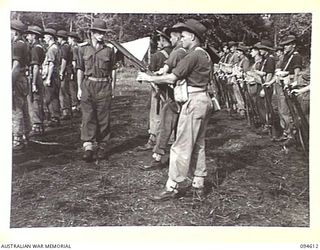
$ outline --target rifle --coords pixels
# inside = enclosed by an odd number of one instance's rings
[[[245,108],[247,105],[245,95],[243,88],[241,86],[241,82],[244,83],[244,81],[243,77],[236,77],[236,82],[240,92],[242,98],[244,102]]]
[[[275,130],[277,125],[276,122],[274,110],[272,104],[272,102],[270,98],[269,89],[265,86],[263,85],[265,82],[263,77],[261,76],[262,87],[265,93],[265,101],[267,114],[266,115],[266,121],[268,126],[270,126],[269,129],[269,133],[270,135],[274,135],[276,134]],[[271,119],[271,123],[270,121]]]
[[[245,79],[243,79],[244,84],[243,85],[243,91],[245,107],[246,107],[247,118],[249,125],[255,124],[253,125],[255,125],[259,123],[259,117],[257,112],[255,108],[255,104],[251,97],[249,92],[248,89],[247,83]]]
[[[33,68],[34,67],[30,66],[28,72],[29,72],[28,75],[28,80],[30,95],[32,104],[34,102],[34,98],[32,85],[33,79]]]
[[[140,71],[145,72],[149,74],[153,74],[152,73],[140,60],[139,61],[136,57],[120,44],[117,42],[113,40],[108,41],[113,45],[128,59],[137,67]],[[165,97],[160,91],[158,86],[152,82],[150,82],[150,84],[152,88],[160,98],[164,103],[166,99]]]
[[[212,75],[214,83],[215,81],[217,86],[218,92],[218,94],[220,103],[226,103],[226,98],[225,91],[223,85],[223,84],[217,76],[217,72],[213,73]]]
[[[286,102],[290,112],[293,119],[294,124],[297,130],[298,134],[295,135],[297,140],[297,136],[299,136],[299,138],[298,139],[303,149],[305,154],[309,151],[309,125],[304,115],[301,107],[299,102],[294,94],[291,94],[291,90],[294,88],[291,85],[285,86],[284,82],[281,78],[280,82],[282,87]]]
[[[225,99],[225,103],[227,108],[227,110],[228,108],[230,113],[233,108],[232,93],[229,88],[231,86],[228,86],[227,81],[227,74],[231,72],[229,71],[228,71],[225,65],[226,64],[220,64],[220,68],[218,72],[217,70],[218,78],[219,79],[220,79],[222,87],[223,91],[224,89]]]

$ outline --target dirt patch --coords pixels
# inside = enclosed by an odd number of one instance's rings
[[[151,152],[136,152],[134,148],[145,143],[147,139],[149,85],[135,82],[136,72],[133,68],[119,71],[119,78],[115,98],[112,105],[112,134],[109,160],[91,163],[81,162],[80,118],[76,118],[71,122],[64,122],[61,128],[51,129],[40,141],[48,144],[40,144],[39,141],[31,142],[26,151],[13,154],[12,181],[11,227],[53,227],[138,225],[211,226],[270,226],[303,227],[309,226],[309,165],[299,148],[292,147],[288,153],[281,150],[280,145],[270,141],[269,136],[261,136],[243,120],[236,120],[223,110],[212,114],[207,132],[206,145],[207,162],[209,175],[206,184],[207,194],[205,199],[200,200],[191,193],[185,197],[160,203],[153,202],[148,198],[163,187],[167,177],[167,168],[150,172],[139,171],[139,166],[151,162]]]

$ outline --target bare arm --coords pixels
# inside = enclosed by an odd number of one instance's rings
[[[166,63],[163,67],[158,70],[159,71],[153,72],[157,75],[162,75],[167,74],[168,70],[169,72],[169,67]]]
[[[39,65],[35,65],[37,64],[33,65],[32,70],[32,91],[35,92],[37,91],[37,82],[36,82],[40,73],[39,69]]]
[[[13,61],[12,70],[12,82],[13,86],[15,85],[18,77],[21,70],[21,66],[19,62],[20,61],[15,60]]]
[[[82,70],[78,69],[77,72],[77,80],[78,88],[78,92],[77,96],[80,101],[81,98],[82,91],[81,87],[81,84],[83,80],[84,76],[84,72]]]
[[[51,79],[54,69],[54,63],[50,61],[48,65],[48,73],[46,78],[45,83],[46,86],[50,86],[51,84]]]
[[[299,89],[294,89],[290,92],[297,95],[301,95],[301,94],[306,92],[309,91],[310,91],[310,85],[308,85],[304,87]]]
[[[272,73],[267,73],[266,75],[265,82],[268,82],[272,79],[273,75]]]
[[[300,74],[300,70],[301,72],[300,68],[295,68],[294,71],[294,81],[297,81]]]
[[[116,70],[114,70],[116,69],[112,70],[112,84],[111,82],[112,86],[112,97],[114,97],[115,88],[116,86]]]
[[[262,84],[267,87],[271,86],[272,84],[276,82],[276,77],[274,74],[272,78],[271,76],[271,79],[267,81],[264,82],[266,83]]]
[[[156,84],[173,84],[178,80],[177,76],[172,73],[159,76],[152,76],[142,72],[139,72],[137,78],[138,81],[145,81],[152,82]]]
[[[61,63],[60,77],[62,81],[62,79],[65,73],[66,65],[67,62],[66,61],[64,58],[62,58]]]

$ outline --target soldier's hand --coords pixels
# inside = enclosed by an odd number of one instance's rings
[[[150,77],[151,78],[149,75],[143,72],[139,72],[136,80],[139,81],[146,81],[150,82],[151,81]]]
[[[298,96],[302,93],[299,89],[293,89],[292,91],[291,89],[291,94]]]
[[[270,82],[266,82],[262,84],[263,86],[267,87],[267,88],[271,86],[271,83]]]
[[[52,80],[48,79],[43,82],[44,86],[50,87],[51,85],[51,81]]]
[[[79,87],[77,94],[77,97],[80,101],[81,99],[82,91]]]
[[[164,69],[162,68],[157,71],[153,73],[156,75],[163,75],[164,73]]]
[[[64,79],[64,75],[62,74],[59,75],[61,81],[65,80]]]
[[[37,85],[36,84],[32,84],[32,91],[33,93],[37,93],[38,91]]]

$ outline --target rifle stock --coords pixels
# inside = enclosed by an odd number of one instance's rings
[[[304,115],[301,107],[300,104],[296,98],[296,96],[292,94],[289,94],[292,89],[289,84],[285,89],[285,85],[283,81],[284,80],[280,80],[283,90],[286,102],[293,119],[294,124],[301,134],[302,138],[300,138],[300,142],[302,147],[305,152],[309,152],[309,126],[307,121]]]
[[[272,101],[270,100],[269,89],[263,85],[265,82],[263,77],[261,76],[262,87],[265,93],[265,99],[267,115],[267,125],[271,125],[270,129],[270,133],[271,135],[275,135],[276,122],[274,110],[272,105]],[[271,120],[271,124],[269,124],[269,119]]]

